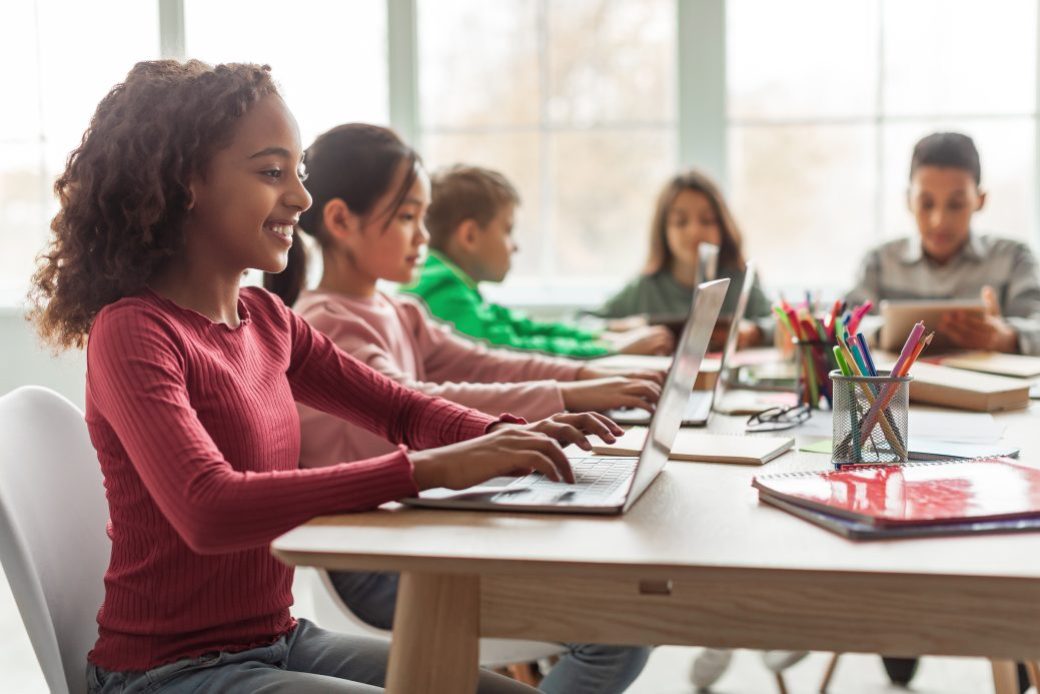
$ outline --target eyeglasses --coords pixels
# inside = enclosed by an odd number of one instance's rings
[[[793,407],[787,406],[776,406],[751,415],[747,420],[745,429],[749,432],[765,432],[786,430],[797,426],[807,421],[810,417],[811,412],[808,405],[804,404]]]

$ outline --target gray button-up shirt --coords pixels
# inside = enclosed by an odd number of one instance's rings
[[[1026,244],[1017,241],[973,232],[962,250],[944,265],[937,265],[924,254],[919,237],[911,237],[888,242],[867,253],[860,268],[855,288],[845,297],[849,303],[860,303],[869,299],[877,306],[881,300],[977,299],[984,285],[991,285],[996,291],[1004,317],[1018,334],[1022,354],[1040,355],[1040,275],[1035,257]]]

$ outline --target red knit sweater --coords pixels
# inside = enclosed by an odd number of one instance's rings
[[[217,324],[150,291],[109,305],[96,316],[87,350],[86,420],[102,468],[110,511],[111,560],[105,576],[105,598],[98,615],[99,638],[89,657],[94,664],[115,671],[138,671],[216,650],[239,650],[271,642],[296,626],[290,615],[292,570],[272,557],[267,546],[273,538],[319,514],[372,509],[381,503],[417,493],[404,449],[376,458],[318,469],[299,469],[300,431],[295,401],[346,418],[395,442],[419,449],[455,442],[483,434],[494,418],[402,387],[348,356],[263,289],[243,288],[238,304],[240,327]]]

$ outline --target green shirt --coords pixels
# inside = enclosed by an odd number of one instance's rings
[[[456,265],[436,251],[431,251],[418,278],[411,284],[401,287],[401,291],[417,295],[423,299],[433,315],[452,324],[460,332],[493,344],[528,350],[536,350],[553,354],[576,357],[588,357],[604,355],[611,351],[606,343],[600,340],[597,334],[559,323],[533,321],[521,313],[499,305],[488,303],[479,292],[476,282]]]

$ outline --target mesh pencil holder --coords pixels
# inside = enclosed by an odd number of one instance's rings
[[[836,466],[852,464],[900,464],[908,461],[908,421],[910,376],[895,377],[884,371],[875,377],[845,376],[838,371],[831,371],[830,376],[833,390],[832,461]]]
[[[795,339],[791,342],[795,346],[796,370],[797,377],[796,390],[799,405],[807,405],[812,409],[820,408],[822,400],[833,407],[832,398],[832,386],[828,374],[837,368],[832,351],[834,343],[817,340],[810,341]]]

